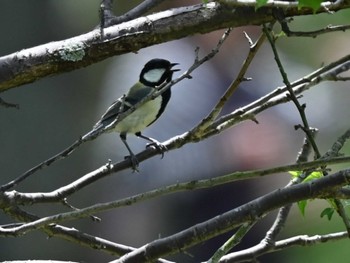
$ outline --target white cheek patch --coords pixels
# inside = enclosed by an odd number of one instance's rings
[[[160,69],[155,69],[149,70],[146,74],[145,72],[144,76],[143,76],[146,81],[153,83],[158,82],[161,78],[164,73],[167,70],[163,69],[158,68]]]

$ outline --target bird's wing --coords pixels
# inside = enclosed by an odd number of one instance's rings
[[[124,97],[120,98],[112,104],[102,116],[100,120],[95,124],[94,129],[95,130],[109,125],[116,119],[118,115],[126,111],[136,104],[149,94],[153,88],[145,86],[139,83],[137,83],[129,90],[128,94]]]
[[[102,116],[100,120],[95,124],[94,129],[98,129],[102,127],[108,126],[110,124],[116,119],[119,114],[125,111],[130,107],[126,105],[125,100],[124,103],[122,98],[121,98],[116,101],[112,103],[112,104],[106,111]]]

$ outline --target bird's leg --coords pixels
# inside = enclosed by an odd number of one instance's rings
[[[126,159],[130,159],[132,166],[132,170],[138,172],[139,172],[138,168],[139,162],[129,146],[126,140],[126,134],[122,133],[121,132],[120,137],[121,139],[124,144],[128,150],[130,155],[125,157]]]
[[[146,145],[146,147],[154,147],[160,152],[162,156],[160,157],[163,158],[164,156],[164,152],[168,150],[166,146],[160,142],[155,139],[142,135],[141,132],[139,132],[135,133],[136,136],[144,139],[151,142]]]

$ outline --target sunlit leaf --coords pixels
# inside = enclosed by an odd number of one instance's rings
[[[318,10],[320,8],[321,4],[324,1],[322,0],[299,0],[298,6],[299,8],[306,7],[313,9],[314,12]]]
[[[293,179],[299,177],[302,173],[302,171],[288,171],[289,174],[291,174]]]
[[[255,10],[256,10],[261,7],[265,5],[268,1],[269,0],[257,0],[256,3]]]
[[[307,200],[303,200],[301,201],[300,201],[297,203],[300,211],[303,216],[305,216],[305,209],[307,204]]]
[[[303,180],[303,183],[307,182],[323,177],[323,173],[320,171],[314,171]]]

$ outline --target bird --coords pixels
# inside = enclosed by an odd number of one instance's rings
[[[119,115],[131,108],[159,87],[172,81],[173,73],[181,69],[173,69],[174,66],[179,65],[179,63],[172,63],[166,59],[154,58],[146,63],[140,73],[138,82],[133,85],[125,95],[115,101],[111,105],[93,127],[91,131],[82,137],[83,140],[110,125],[117,119]],[[133,171],[138,171],[138,167],[139,163],[135,155],[127,143],[127,134],[134,134],[138,137],[149,141],[146,147],[154,146],[157,149],[163,154],[167,150],[165,146],[155,139],[143,135],[142,132],[145,128],[154,123],[163,113],[171,97],[171,89],[169,88],[159,96],[150,100],[143,104],[130,114],[124,118],[112,129],[108,132],[117,131],[121,139],[130,154],[124,158],[130,158]]]

